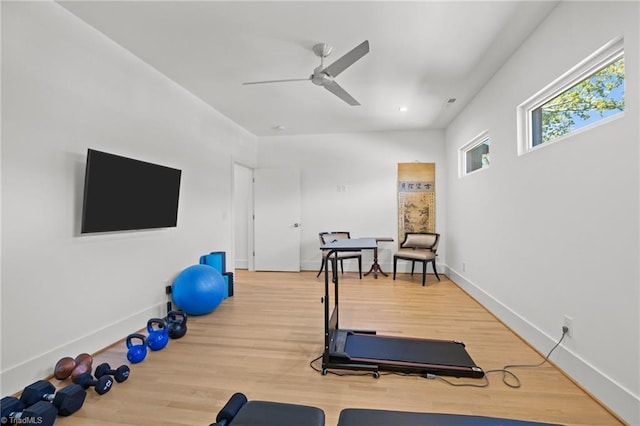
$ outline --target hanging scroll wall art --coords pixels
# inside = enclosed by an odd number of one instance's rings
[[[404,240],[405,232],[435,232],[435,163],[398,163],[398,233],[399,243]]]

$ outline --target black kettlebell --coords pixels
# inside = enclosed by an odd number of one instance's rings
[[[178,339],[182,337],[186,334],[187,330],[187,314],[183,311],[172,311],[174,310],[168,312],[168,314],[165,320],[167,324],[169,337],[172,339]]]

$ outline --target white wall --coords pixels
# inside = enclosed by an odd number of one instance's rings
[[[272,137],[261,138],[258,145],[258,162],[261,167],[299,168],[301,172],[301,270],[317,270],[321,262],[318,233],[324,231],[350,231],[352,237],[392,237],[395,241],[391,243],[380,242],[378,251],[379,262],[383,270],[388,273],[392,270],[392,256],[398,246],[397,223],[397,163],[426,162],[436,162],[436,231],[442,233],[444,242],[442,247],[446,247],[446,213],[444,155],[444,135],[442,131],[407,131]],[[365,251],[363,255],[363,272],[367,272],[372,262],[372,253]],[[442,254],[438,257],[439,272],[447,261],[441,248]],[[345,261],[345,269],[357,270],[357,263]],[[338,192],[338,185],[344,185],[346,192]],[[397,266],[402,272],[408,264]]]
[[[163,288],[178,272],[206,251],[227,250],[229,265],[233,265],[232,181],[234,161],[249,167],[300,167],[302,180],[302,269],[315,270],[321,262],[316,233],[326,229],[346,229],[359,236],[397,236],[397,162],[436,162],[437,231],[444,234],[438,265],[543,354],[559,337],[563,314],[574,316],[574,334],[551,359],[631,424],[640,424],[638,368],[640,333],[639,208],[638,51],[639,3],[562,3],[445,132],[397,132],[261,138],[257,158],[255,138],[52,2],[2,3],[2,186],[1,303],[2,335],[0,393],[7,394],[51,373],[52,364],[61,356],[95,351],[138,329],[164,308]],[[516,156],[515,106],[600,46],[622,32],[625,36],[627,72],[627,111],[624,118],[524,156]],[[178,227],[173,229],[85,236],[79,234],[85,154],[90,147],[172,166],[184,170]],[[491,168],[461,180],[457,176],[457,148],[486,128],[492,137]],[[396,243],[381,243],[380,258],[383,268],[389,272]],[[337,193],[336,185],[345,185],[347,192]]]
[[[25,384],[51,374],[57,358],[98,350],[145,326],[148,318],[163,314],[166,300],[163,288],[185,267],[198,262],[200,254],[223,249],[232,268],[232,178],[234,161],[255,165],[257,139],[53,2],[2,2],[2,327],[1,394],[19,391]],[[86,151],[89,147],[183,169],[177,228],[170,229],[87,235],[79,234]]]
[[[565,2],[560,4],[446,130],[448,234],[446,255],[452,278],[542,353],[546,354],[561,335],[564,314],[574,318],[573,337],[566,339],[551,359],[592,394],[633,425],[640,424],[640,384],[639,203],[639,49],[639,2]],[[516,106],[603,45],[621,34],[625,37],[626,86],[626,110],[624,117],[522,156],[516,153]],[[457,176],[458,149],[485,128],[491,137],[491,168],[463,178]],[[487,364],[485,368],[501,368]]]

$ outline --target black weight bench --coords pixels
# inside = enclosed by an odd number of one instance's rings
[[[216,418],[216,422],[209,426],[324,426],[325,422],[325,417],[324,412],[320,409],[315,407],[293,404],[263,401],[248,401],[245,395],[241,393],[235,393],[218,414]]]
[[[264,401],[248,401],[245,395],[241,393],[235,393],[216,417],[216,422],[209,426],[325,426],[325,413],[320,409],[315,407],[284,403]],[[348,408],[341,410],[337,426],[562,426],[557,424],[481,416],[432,413],[409,412],[373,409]]]
[[[456,426],[561,426],[556,424],[543,423],[509,419],[478,416],[432,413],[407,412],[371,409],[356,409],[350,408],[342,410],[339,417],[338,426]]]

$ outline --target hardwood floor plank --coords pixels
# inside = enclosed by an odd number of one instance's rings
[[[184,338],[170,341],[164,351],[150,352],[143,363],[132,365],[129,381],[118,384],[107,394],[98,397],[91,389],[83,408],[73,416],[58,419],[56,425],[106,426],[111,425],[207,425],[213,422],[218,411],[234,392],[244,392],[250,400],[265,400],[316,406],[325,411],[327,426],[336,426],[340,411],[345,408],[362,408],[483,415],[564,424],[571,426],[621,425],[619,420],[550,364],[535,368],[514,369],[523,386],[515,390],[501,383],[501,373],[489,373],[489,387],[455,387],[438,380],[395,374],[383,374],[376,380],[369,374],[323,376],[310,367],[310,362],[323,353],[323,276],[316,278],[316,272],[279,273],[235,271],[235,296],[226,300],[210,315],[188,317],[188,332]],[[427,286],[421,287],[421,275],[400,275],[395,282],[389,277],[359,279],[356,273],[345,273],[340,280],[340,328],[372,329],[381,334],[462,341],[475,362],[485,370],[499,369],[508,364],[536,364],[544,359],[445,276],[438,283],[433,275],[428,275]],[[95,356],[95,365],[106,360],[114,367],[126,362],[126,349],[122,340]],[[480,384],[483,380],[445,378],[456,383]],[[67,382],[51,381],[59,387]]]

